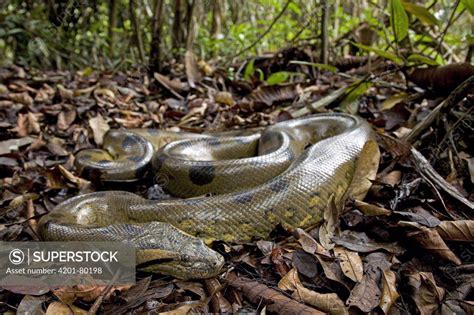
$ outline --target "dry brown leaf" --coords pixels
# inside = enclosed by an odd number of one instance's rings
[[[243,293],[253,304],[266,305],[269,312],[283,314],[289,313],[294,314],[324,314],[324,313],[306,305],[300,303],[295,300],[291,299],[279,292],[255,281],[253,281],[244,277],[240,277],[230,281],[228,278],[230,285],[243,291]],[[292,280],[285,276],[288,280],[289,287],[296,280]],[[293,271],[293,276],[296,277],[295,271]]]
[[[21,147],[32,143],[36,140],[35,139],[30,137],[22,137],[24,138],[15,139],[11,139],[3,141],[0,142],[0,155],[7,154],[13,151],[17,151]]]
[[[8,98],[12,101],[16,103],[19,103],[24,105],[31,106],[33,105],[33,100],[31,96],[26,92],[21,92],[23,93],[12,93],[8,94]]]
[[[401,181],[402,172],[398,170],[393,170],[395,171],[392,171],[381,178],[380,177],[380,181],[386,184],[393,186],[398,185]]]
[[[298,96],[297,90],[297,86],[293,84],[287,85],[260,86],[256,89],[249,95],[246,98],[247,101],[261,102],[269,106],[276,102],[290,100],[296,99],[294,98]]]
[[[347,308],[345,306],[343,301],[339,298],[337,294],[333,293],[323,294],[310,290],[304,287],[299,278],[296,270],[292,268],[285,277],[282,278],[278,284],[279,288],[286,291],[293,291],[292,297],[297,300],[316,307],[318,309],[331,314],[348,314]]]
[[[25,295],[18,306],[16,312],[17,315],[27,315],[32,314],[37,315],[44,314],[44,312],[42,308],[42,304],[46,301],[46,295],[38,296]]]
[[[433,314],[440,306],[445,294],[445,290],[437,285],[432,273],[426,272],[420,272],[409,275],[408,279],[408,283],[412,288],[412,297],[416,304],[418,309],[422,315]]]
[[[28,123],[28,127],[29,133],[33,133],[36,134],[40,133],[41,129],[39,122],[38,123],[40,114],[35,114],[30,112],[29,111],[27,115]]]
[[[415,227],[418,231],[408,232],[407,237],[411,237],[418,242],[421,246],[432,254],[451,262],[457,265],[461,265],[461,261],[449,248],[439,234],[436,229],[431,229],[420,225],[420,224],[413,222],[400,221],[398,225],[405,226]]]
[[[382,293],[379,287],[380,280],[382,271],[381,269],[372,265],[368,265],[363,276],[362,280],[356,284],[352,290],[347,302],[348,305],[357,307],[363,312],[367,313],[371,311],[380,304],[380,300]]]
[[[318,262],[314,255],[310,254],[305,251],[298,249],[293,254],[292,259],[292,263],[299,273],[311,279],[316,277],[318,274],[318,267],[317,269]]]
[[[444,240],[470,242],[474,241],[474,220],[458,220],[456,221],[443,221],[437,226],[436,230],[439,234]]]
[[[354,282],[361,282],[363,275],[363,264],[361,259],[357,252],[350,251],[340,246],[336,246],[334,249],[335,256],[338,258],[341,268],[344,274]]]
[[[357,161],[357,165],[356,170],[353,176],[352,183],[353,183],[350,188],[350,196],[356,199],[363,200],[365,197],[369,189],[372,185],[372,181],[376,178],[377,172],[378,167],[380,159],[380,151],[378,145],[375,141],[371,140],[364,145],[363,150],[363,154],[361,154]]]
[[[330,253],[320,244],[304,230],[300,228],[296,228],[293,232],[293,236],[297,239],[300,244],[305,251],[311,254],[318,254],[323,255],[329,257],[331,257]]]
[[[398,298],[399,294],[397,290],[396,275],[391,269],[385,269],[382,274],[382,295],[381,300],[379,305],[386,315],[392,306]]]
[[[228,106],[233,106],[235,103],[232,94],[228,92],[224,91],[219,91],[215,96],[215,100],[217,103],[224,104]]]
[[[320,310],[334,314],[347,314],[347,311],[343,301],[334,293],[328,294],[321,294],[311,290],[305,288],[299,279],[296,269],[291,269],[286,276],[282,278],[278,284],[279,288],[286,291],[293,291],[292,297],[298,300],[314,306]]]
[[[63,130],[65,130],[69,128],[76,118],[76,111],[74,110],[70,110],[65,112],[63,111],[59,113],[57,121],[57,125],[58,129]]]
[[[103,285],[102,286],[96,285],[78,285],[71,287],[60,287],[52,291],[55,296],[63,302],[67,304],[70,304],[79,299],[87,302],[91,302],[95,301],[98,297],[102,295],[104,291],[107,287]],[[114,286],[113,290],[109,290],[106,298],[111,294],[118,291],[123,292],[127,291],[132,285],[124,285],[122,286]]]
[[[278,283],[278,288],[285,291],[292,291],[296,290],[295,280],[297,276],[297,272],[295,268],[292,268]]]
[[[90,181],[84,179],[76,176],[70,172],[61,165],[58,165],[58,167],[62,175],[67,179],[75,184],[80,189],[82,189],[87,187],[90,185]]]
[[[198,67],[197,64],[195,56],[191,50],[187,50],[185,54],[185,69],[189,85],[191,88],[195,88],[197,83],[201,81],[202,77]]]
[[[379,249],[383,249],[389,252],[398,254],[404,251],[397,243],[380,243],[375,241],[371,239],[363,232],[359,232],[347,230],[344,230],[340,235],[333,238],[333,241],[337,244],[349,249],[361,253],[372,252]]]
[[[393,212],[389,210],[363,201],[361,201],[356,199],[354,202],[355,207],[368,216],[389,215]]]
[[[29,135],[28,124],[28,115],[20,113],[18,115],[16,127],[12,130],[16,132],[18,136],[23,137],[27,137],[25,136]]]
[[[46,313],[46,315],[59,315],[57,314],[64,315],[86,315],[89,313],[88,312],[74,305],[67,305],[63,303],[59,302],[52,302],[48,307]]]
[[[211,296],[211,301],[212,311],[216,313],[223,313],[228,314],[232,313],[232,306],[228,300],[224,296],[222,292],[220,292],[221,286],[220,282],[215,278],[205,280],[206,288],[208,295]]]
[[[340,265],[334,260],[336,259],[325,257],[327,256],[315,255],[323,269],[324,273],[324,274],[327,278],[336,282],[337,282],[343,286],[349,291],[349,287],[350,285],[349,281],[345,278],[344,274],[341,269]]]
[[[103,139],[105,134],[110,128],[106,120],[99,114],[97,114],[97,116],[90,119],[89,120],[89,124],[93,132],[94,138],[94,140],[97,145],[101,145],[103,143]]]
[[[332,239],[335,234],[337,227],[339,222],[338,217],[339,210],[334,200],[335,200],[333,195],[329,201],[327,206],[324,211],[323,216],[324,220],[320,227],[319,232],[319,239],[322,245],[326,250],[330,250],[335,246]]]

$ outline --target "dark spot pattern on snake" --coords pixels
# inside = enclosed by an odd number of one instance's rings
[[[251,202],[254,196],[254,194],[250,192],[247,192],[238,194],[234,197],[234,201],[237,203],[242,204],[246,203]]]
[[[288,189],[289,185],[288,181],[283,178],[282,178],[280,179],[279,179],[270,184],[270,189],[275,192],[280,192],[284,191]]]
[[[197,185],[202,186],[208,184],[212,182],[215,176],[215,167],[212,165],[208,165],[204,166],[192,166],[189,173],[189,177],[192,182]]]
[[[220,146],[221,144],[220,140],[216,138],[212,138],[208,140],[207,143],[211,146]]]
[[[122,148],[124,148],[124,149],[132,146],[136,144],[138,141],[137,137],[132,135],[128,135],[123,139],[122,144]]]

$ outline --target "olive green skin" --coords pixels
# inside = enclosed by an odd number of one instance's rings
[[[132,180],[142,174],[151,162],[158,176],[167,179],[166,188],[175,195],[182,197],[209,195],[195,198],[152,201],[128,192],[118,191],[99,192],[75,197],[60,204],[39,221],[41,235],[49,240],[119,241],[135,245],[138,263],[147,263],[146,270],[155,271],[185,279],[210,277],[218,273],[224,263],[223,258],[204,244],[213,240],[246,241],[254,237],[267,238],[276,225],[281,224],[284,228],[308,227],[318,223],[330,202],[340,207],[349,195],[360,198],[365,195],[377,171],[379,154],[372,130],[366,122],[355,116],[344,114],[321,114],[274,124],[262,131],[231,132],[215,135],[201,135],[144,130],[112,131],[103,142],[108,151],[88,150],[80,152],[76,164],[79,171],[96,167],[105,181]]]

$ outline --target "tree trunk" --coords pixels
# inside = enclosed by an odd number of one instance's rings
[[[109,46],[109,52],[112,57],[114,53],[114,48],[116,41],[116,34],[115,30],[117,27],[117,15],[118,5],[117,0],[110,0],[109,9],[109,24],[108,28]]]
[[[156,0],[152,21],[152,38],[150,50],[149,67],[149,73],[151,76],[155,72],[161,72],[161,29],[163,18],[163,6],[164,0]]]
[[[183,6],[182,1],[184,0],[175,0],[175,4],[174,17],[172,29],[172,46],[174,50],[174,54],[176,57],[179,53],[180,48],[183,48],[184,40],[184,34],[182,21],[183,19]]]
[[[329,10],[328,0],[322,0],[321,3],[322,14],[321,23],[321,49],[320,62],[324,64],[328,64],[328,51],[329,47],[328,38]]]
[[[143,40],[141,34],[137,17],[135,13],[134,2],[136,0],[129,0],[129,6],[130,16],[132,24],[135,41],[136,42],[139,53],[140,58],[142,63],[144,64],[146,59],[145,54],[143,43]]]

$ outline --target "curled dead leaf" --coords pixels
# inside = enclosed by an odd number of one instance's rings
[[[474,220],[458,220],[456,221],[443,221],[437,226],[436,231],[438,232],[442,239],[447,240],[454,241],[473,242],[474,238]]]
[[[99,114],[97,114],[97,116],[90,119],[89,120],[89,125],[91,128],[93,132],[94,138],[94,140],[97,145],[101,145],[105,134],[110,128],[106,120]]]
[[[449,261],[457,265],[461,265],[461,262],[454,252],[452,252],[443,240],[439,234],[436,229],[432,229],[422,226],[417,223],[413,222],[400,221],[398,225],[412,227],[416,229],[416,231],[410,232],[407,233],[407,236],[412,238],[425,249],[434,255],[444,259],[444,260]]]
[[[390,310],[390,309],[400,295],[399,294],[396,287],[397,283],[396,275],[391,269],[385,269],[382,274],[382,296],[379,305],[386,315]]]
[[[417,272],[419,273],[414,273],[408,276],[408,283],[412,288],[412,297],[420,313],[424,315],[433,314],[440,306],[445,294],[445,290],[437,285],[432,273],[426,272]]]
[[[336,246],[333,250],[334,250],[335,255],[338,260],[342,270],[344,274],[354,282],[361,282],[363,275],[363,264],[361,259],[357,252],[350,251],[340,246]]]

